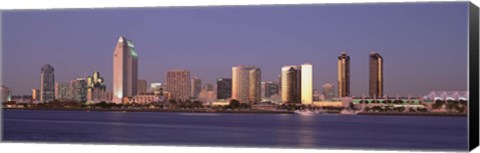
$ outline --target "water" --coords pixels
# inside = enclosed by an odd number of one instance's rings
[[[291,114],[272,114],[184,113],[144,112],[120,112],[46,111],[24,110],[3,110],[3,140],[14,142],[49,142],[72,143],[104,143],[127,144],[184,145],[207,146],[232,146],[265,147],[296,148],[362,148],[385,149],[455,150],[467,150],[467,117],[408,116],[368,116],[360,115],[348,116],[336,115],[302,116]]]

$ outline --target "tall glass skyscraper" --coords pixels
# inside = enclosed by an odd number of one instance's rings
[[[40,102],[49,102],[54,100],[55,98],[55,80],[54,69],[51,65],[47,64],[41,67],[41,77],[40,96]]]
[[[261,101],[261,72],[259,68],[247,66],[234,66],[236,67],[232,67],[232,99],[234,99],[238,100],[243,103],[248,103],[253,104]]]
[[[338,66],[338,95],[339,97],[343,97],[350,96],[350,57],[345,53],[347,52],[342,52],[340,56],[338,56],[338,62],[337,60]]]
[[[123,103],[123,97],[131,97],[137,94],[138,69],[138,55],[135,49],[135,47],[132,41],[125,38],[125,37],[121,36],[118,41],[114,51],[113,60],[113,94],[112,101],[116,103]]]
[[[369,96],[372,97],[383,97],[383,57],[379,54],[375,52],[370,52],[369,58],[370,56],[369,65]]]

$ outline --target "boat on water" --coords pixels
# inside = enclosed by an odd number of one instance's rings
[[[308,110],[295,110],[294,113],[297,114],[304,116],[311,116],[316,115],[322,113],[318,110],[310,110],[306,109]]]
[[[341,111],[340,114],[343,115],[356,115],[361,111],[357,111],[348,109],[345,109]]]

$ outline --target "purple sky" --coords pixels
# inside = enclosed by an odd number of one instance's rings
[[[167,69],[182,68],[191,70],[193,75],[201,78],[203,83],[213,83],[217,77],[231,77],[231,67],[240,64],[261,67],[262,80],[277,80],[283,65],[312,63],[314,67],[314,88],[320,89],[322,84],[331,82],[337,85],[337,56],[343,51],[347,52],[351,59],[351,91],[353,95],[368,94],[368,53],[374,49],[384,57],[384,92],[388,95],[414,95],[425,94],[433,90],[467,90],[467,2],[462,2],[449,3],[360,4],[344,4],[272,6],[189,7],[117,9],[44,10],[28,11],[2,11],[2,44],[3,84],[11,88],[14,95],[31,93],[31,88],[40,88],[40,66],[49,63],[55,68],[56,81],[64,82],[91,74],[97,69],[105,79],[108,91],[112,90],[112,59],[114,47],[120,34],[134,41],[139,57],[139,79],[146,79],[148,83],[157,82],[164,82]]]

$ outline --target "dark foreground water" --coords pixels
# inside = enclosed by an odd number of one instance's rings
[[[232,114],[143,112],[119,112],[45,111],[23,110],[3,110],[3,141],[81,143],[150,144],[174,145],[229,146],[299,148],[355,148],[445,150],[467,150],[467,117],[399,116],[365,116],[361,115],[351,116],[334,115],[302,116],[291,114]]]

